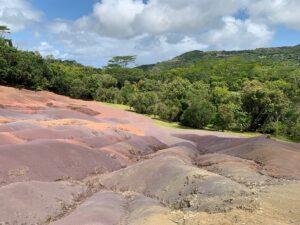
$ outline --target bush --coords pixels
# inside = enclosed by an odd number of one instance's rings
[[[295,140],[296,141],[300,141],[300,124],[299,122],[297,123],[293,126],[291,127],[290,131],[290,135],[291,139]]]
[[[264,125],[261,130],[262,133],[273,134],[277,136],[285,136],[288,132],[288,127],[284,123],[280,121],[275,121],[277,122],[271,122]]]
[[[158,100],[158,95],[153,92],[148,92],[144,93],[139,93],[134,96],[130,103],[130,106],[137,112],[143,114],[152,114],[154,113],[153,109],[156,107],[153,107],[157,104]]]
[[[222,130],[223,132],[225,129],[229,129],[234,126],[233,125],[235,121],[235,110],[236,106],[235,105],[231,103],[232,104],[223,104],[218,107],[215,119],[214,120],[214,125],[218,130]]]
[[[261,130],[265,126],[270,123],[280,120],[284,118],[289,108],[290,102],[288,98],[284,94],[282,91],[277,89],[271,90],[266,87],[261,83],[257,81],[253,81],[249,82],[246,82],[245,85],[242,96],[243,106],[244,111],[248,113],[251,117],[251,121],[250,130],[255,131]]]
[[[180,116],[181,110],[180,106],[177,105],[170,102],[159,102],[156,107],[157,112],[156,115],[158,115],[161,119],[169,121],[178,121],[178,119]]]
[[[134,86],[129,82],[127,80],[122,88],[121,87],[120,93],[123,99],[123,103],[125,104],[129,104],[130,102],[133,98],[135,94],[135,90]]]
[[[182,125],[188,126],[201,129],[208,125],[211,121],[214,116],[215,110],[214,106],[209,102],[205,100],[201,100],[197,102],[195,100],[188,108],[188,109],[184,111],[183,115],[181,117],[181,121]]]
[[[85,93],[85,89],[83,81],[80,79],[77,79],[73,80],[73,81],[70,86],[70,96],[73,98],[77,98],[77,99],[81,98],[84,94]]]
[[[123,99],[118,88],[113,88],[114,87],[110,88],[99,88],[96,93],[95,98],[95,100],[103,102],[114,103],[122,103],[123,101]]]

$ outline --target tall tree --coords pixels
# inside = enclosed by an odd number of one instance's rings
[[[4,25],[0,25],[0,38],[4,38],[6,34],[9,34],[10,33],[10,29],[6,26]]]
[[[12,47],[12,41],[9,39],[5,39],[5,35],[10,33],[10,29],[6,26],[4,25],[0,25],[0,38],[4,39],[4,40],[8,45]]]
[[[129,66],[127,65],[134,64],[136,60],[136,56],[132,56],[130,55],[128,56],[117,56],[113,57],[110,61],[109,59],[108,66],[110,67],[117,66],[125,68]]]

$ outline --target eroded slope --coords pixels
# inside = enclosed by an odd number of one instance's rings
[[[130,112],[110,108],[95,102],[86,102],[72,99],[46,92],[34,92],[4,87],[0,88],[0,224],[7,224],[102,225],[157,225],[236,224],[300,224],[300,163],[299,144],[290,144],[267,139],[263,137],[249,139],[223,133],[189,130],[174,130],[155,126],[150,119]]]

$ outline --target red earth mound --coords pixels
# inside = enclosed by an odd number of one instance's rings
[[[284,143],[260,137],[256,138],[245,138],[232,134],[196,130],[164,128],[156,126],[151,119],[125,110],[113,109],[100,103],[77,100],[47,92],[35,92],[4,87],[0,88],[0,224],[75,224],[81,225],[85,224],[168,225],[183,224],[190,225],[273,224],[283,225],[292,224],[299,224],[299,203],[300,157],[299,144]]]
[[[178,135],[177,136],[191,141],[195,143],[201,154],[214,153],[222,153],[220,154],[235,156],[240,158],[252,160],[261,166],[266,174],[277,178],[300,179],[300,157],[299,144],[291,144],[280,142],[263,137],[249,138],[222,138],[214,136],[184,135]],[[222,156],[223,160],[227,158]]]
[[[53,181],[66,178],[82,179],[91,174],[100,173],[117,170],[121,168],[121,166],[118,162],[107,155],[101,152],[82,146],[65,141],[51,140],[40,140],[18,145],[0,146],[0,171],[1,183],[2,185],[14,182],[33,180],[44,181]]]

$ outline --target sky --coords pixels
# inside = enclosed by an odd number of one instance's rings
[[[172,58],[187,51],[198,50],[206,51],[213,50],[230,50],[253,49],[263,47],[290,46],[300,44],[300,0],[294,0],[0,0],[0,25],[7,25],[11,30],[10,36],[18,48],[23,50],[38,51],[44,56],[50,55],[62,59],[75,60],[83,64],[100,67],[105,65],[110,58],[117,55],[137,55],[137,65],[154,63]]]

